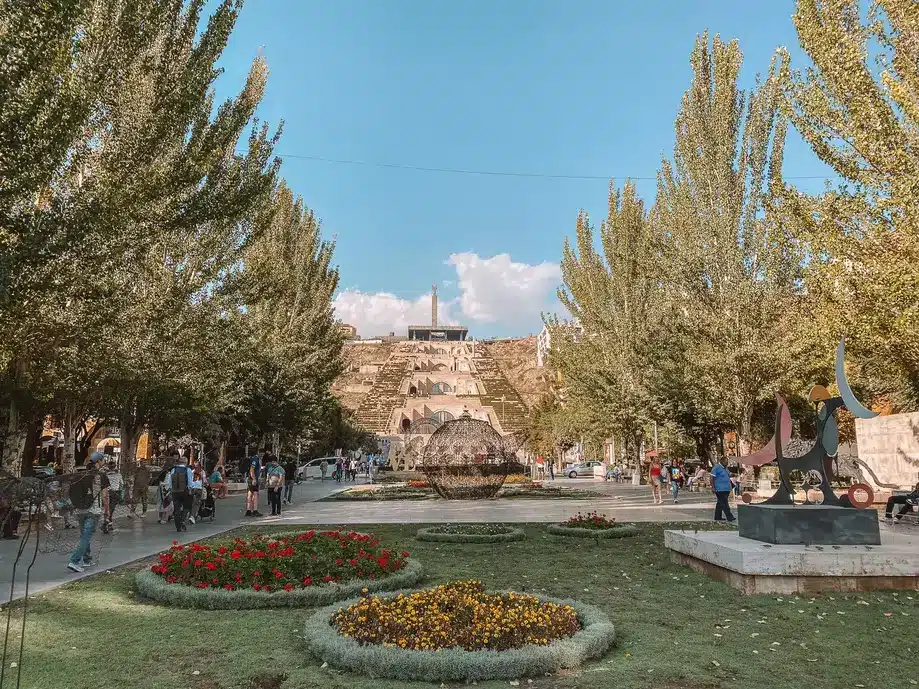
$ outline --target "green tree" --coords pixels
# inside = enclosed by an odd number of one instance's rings
[[[549,361],[562,375],[566,392],[575,404],[586,411],[581,415],[594,421],[587,424],[593,437],[616,434],[627,439],[636,462],[646,427],[655,416],[647,386],[647,356],[653,340],[659,313],[658,243],[643,204],[631,183],[627,182],[622,190],[610,185],[607,217],[600,227],[599,248],[587,214],[579,213],[576,228],[576,251],[566,239],[561,266],[564,285],[558,298],[581,327],[581,332],[552,322],[553,350]]]
[[[774,214],[770,194],[779,182],[787,123],[780,110],[782,95],[778,74],[783,66],[775,60],[766,79],[747,95],[736,84],[743,58],[737,42],[725,43],[716,35],[710,48],[707,33],[698,38],[691,57],[694,81],[684,95],[677,119],[673,160],[662,161],[654,219],[664,238],[662,255],[668,305],[669,331],[676,335],[669,346],[684,360],[680,378],[700,422],[712,419],[737,430],[742,452],[749,451],[753,406],[794,380],[808,342],[797,337],[798,297],[796,287],[801,271],[795,244]]]
[[[817,155],[845,181],[838,187],[813,198],[788,187],[784,195],[790,218],[808,252],[807,288],[824,331],[829,331],[831,341],[844,332],[852,336],[852,352],[865,361],[876,392],[888,393],[899,409],[919,409],[919,185],[915,184],[919,171],[919,6],[912,0],[876,0],[868,17],[862,19],[858,0],[798,0],[793,18],[801,46],[814,64],[802,72],[784,71],[785,109],[792,122]]]
[[[237,314],[250,356],[237,368],[235,413],[238,423],[264,443],[281,436],[290,443],[301,437],[310,441],[321,436],[322,422],[335,415],[337,406],[331,396],[331,384],[343,369],[342,350],[343,340],[334,318],[332,299],[338,284],[338,270],[331,265],[335,243],[322,239],[320,220],[282,184],[277,190],[270,208],[258,221],[263,224],[256,239],[246,249],[238,284],[244,309]]]

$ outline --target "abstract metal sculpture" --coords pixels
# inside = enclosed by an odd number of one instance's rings
[[[489,422],[472,418],[467,412],[460,417],[444,423],[432,434],[424,449],[422,470],[433,488],[443,499],[484,499],[494,497],[502,487],[507,476],[509,463],[515,455],[501,435]]]
[[[792,471],[807,473],[814,472],[819,478],[818,491],[823,494],[821,504],[831,506],[854,506],[848,495],[841,498],[834,492],[831,485],[833,478],[833,458],[838,454],[839,442],[838,425],[835,416],[837,409],[846,408],[858,418],[871,418],[878,415],[865,408],[855,397],[847,380],[844,363],[845,351],[845,338],[843,337],[837,349],[836,368],[836,380],[841,396],[833,397],[823,385],[815,385],[811,390],[807,399],[816,406],[817,423],[816,441],[811,449],[800,457],[785,457],[783,451],[791,436],[791,417],[786,402],[776,394],[778,406],[774,435],[769,444],[755,454],[741,458],[740,463],[751,466],[760,466],[774,460],[779,464],[780,484],[774,495],[766,500],[764,504],[794,504],[794,489],[791,478]],[[808,491],[805,491],[805,504],[814,504]]]

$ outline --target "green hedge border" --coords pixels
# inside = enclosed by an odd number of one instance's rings
[[[547,528],[548,533],[558,536],[588,538],[620,538],[633,536],[638,534],[638,530],[635,526],[626,524],[621,525],[608,529],[594,529],[575,527],[570,527],[559,524],[550,524]]]
[[[580,602],[537,596],[541,601],[573,606],[583,628],[571,637],[555,641],[546,646],[532,646],[506,651],[467,651],[460,649],[448,649],[435,652],[407,650],[379,645],[362,645],[353,639],[340,635],[331,624],[331,618],[340,609],[361,600],[356,599],[322,609],[308,619],[303,631],[306,646],[315,657],[335,668],[376,678],[433,682],[461,682],[513,679],[578,667],[588,660],[601,657],[615,642],[615,627],[607,615],[597,608]]]
[[[440,533],[433,530],[440,527],[427,527],[418,530],[415,535],[416,540],[435,542],[458,543],[487,543],[521,541],[526,539],[526,534],[522,529],[511,527],[504,527],[510,530],[500,534],[473,534],[451,533]]]
[[[342,584],[325,584],[286,591],[281,590],[267,593],[250,589],[229,591],[222,589],[200,589],[182,584],[170,584],[162,577],[146,568],[135,575],[136,590],[142,597],[175,607],[215,610],[280,608],[291,607],[312,607],[326,604],[359,595],[365,587],[370,592],[391,591],[416,586],[423,579],[423,569],[420,562],[410,558],[404,568],[382,579],[366,580],[355,580]]]

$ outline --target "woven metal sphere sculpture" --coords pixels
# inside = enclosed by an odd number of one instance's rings
[[[430,437],[424,449],[422,470],[434,490],[444,499],[484,499],[494,497],[502,487],[508,472],[508,464],[514,455],[500,434],[486,421],[474,419],[465,412],[461,417],[443,423]]]

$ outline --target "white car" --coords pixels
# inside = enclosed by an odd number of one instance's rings
[[[338,458],[333,456],[313,459],[300,465],[297,469],[297,477],[299,480],[308,479],[318,479],[322,477],[322,473],[319,465],[323,462],[328,463],[326,474],[327,477],[331,477],[336,462]]]
[[[588,477],[593,478],[595,475],[595,468],[602,466],[602,463],[598,461],[589,461],[570,466],[565,469],[565,474],[567,477],[572,479],[582,477]]]

